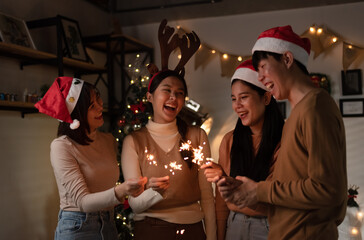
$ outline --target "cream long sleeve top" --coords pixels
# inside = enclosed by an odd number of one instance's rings
[[[80,145],[66,136],[61,136],[52,141],[50,154],[51,158],[51,162],[54,172],[58,188],[60,199],[60,208],[64,210],[73,211],[90,212],[102,210],[109,210],[113,209],[115,205],[120,204],[115,195],[114,188],[120,174],[117,163],[116,151],[116,143],[114,137],[110,134],[103,133],[96,131],[89,136],[94,141],[87,145]]]
[[[134,220],[142,220],[147,216],[161,219],[169,222],[183,224],[190,224],[198,222],[204,219],[206,231],[207,239],[210,240],[216,239],[216,222],[213,193],[211,184],[206,179],[202,171],[199,171],[196,181],[199,184],[201,197],[200,204],[196,202],[189,205],[148,211],[153,206],[161,202],[164,198],[159,193],[149,188],[144,191],[141,195],[135,198],[130,197],[129,202],[135,214]],[[147,131],[160,148],[167,153],[173,149],[179,140],[180,136],[177,128],[176,121],[166,124],[159,124],[150,120],[146,126]],[[122,168],[124,179],[136,178],[142,176],[141,168],[138,157],[139,158],[134,141],[133,136],[129,135],[124,139],[121,160],[122,158]],[[210,157],[210,150],[206,133],[200,128],[200,146],[205,143],[203,151],[205,157]]]

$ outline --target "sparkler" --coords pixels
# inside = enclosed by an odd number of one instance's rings
[[[190,140],[187,140],[187,142],[181,144],[180,150],[178,151],[192,151],[193,155],[192,154],[193,160],[192,158],[191,162],[194,163],[199,166],[203,165],[204,163],[208,163],[214,160],[211,158],[206,158],[204,157],[203,148],[202,146],[198,146],[197,148],[193,148]],[[189,157],[184,157],[184,160],[188,160]],[[203,142],[203,145],[206,145],[206,142]]]
[[[155,159],[153,154],[148,154],[148,150],[146,146],[145,148],[146,158],[149,164],[152,165],[157,166],[157,161]]]
[[[202,146],[198,146],[197,148],[193,148],[191,144],[192,142],[189,140],[185,141],[187,142],[182,142],[179,151],[187,151],[192,153],[192,156],[188,156],[184,157],[185,162],[187,159],[192,158],[191,162],[199,166],[203,165],[204,163],[208,163],[214,160],[211,158],[206,158],[204,157],[203,148]],[[175,171],[179,171],[182,170],[182,164],[177,164],[177,162],[172,160],[169,164],[165,164],[164,167],[166,169],[173,175],[175,175]],[[157,162],[154,155],[148,152],[147,146],[146,148],[145,146],[146,159],[149,165],[158,166]],[[205,143],[204,141],[202,145],[206,145],[206,141]]]

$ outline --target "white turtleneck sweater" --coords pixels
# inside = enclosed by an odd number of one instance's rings
[[[208,240],[212,240],[216,239],[216,224],[214,200],[211,184],[206,181],[203,171],[199,171],[199,177],[198,181],[200,185],[201,193],[201,200],[200,204],[196,203],[186,206],[175,208],[166,209],[163,211],[156,213],[149,213],[143,212],[164,198],[157,192],[150,188],[146,190],[139,196],[137,198],[129,197],[129,202],[135,214],[134,220],[142,220],[147,216],[162,219],[172,223],[189,224],[198,222],[204,219],[206,230],[206,235]],[[165,124],[159,124],[149,120],[148,124],[145,126],[154,140],[163,151],[168,152],[174,147],[179,138],[179,132],[175,121]],[[125,179],[137,178],[141,176],[138,155],[136,151],[132,136],[128,135],[124,140],[121,158],[123,175]],[[202,142],[209,142],[204,131],[203,131]],[[211,155],[206,153],[205,156]]]

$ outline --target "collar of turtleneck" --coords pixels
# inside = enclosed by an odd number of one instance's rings
[[[173,135],[178,134],[178,130],[176,122],[176,120],[172,121],[173,122],[163,124],[154,122],[150,119],[147,124],[146,126],[148,130],[152,135],[161,136],[169,136]]]

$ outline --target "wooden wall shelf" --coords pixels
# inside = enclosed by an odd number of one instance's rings
[[[0,52],[4,55],[21,59],[24,61],[31,61],[40,62],[40,61],[44,64],[57,65],[57,55],[41,51],[30,48],[17,45],[8,43],[0,42]],[[84,71],[95,72],[99,72],[106,71],[106,67],[100,66],[93,64],[73,59],[65,57],[63,57],[63,62],[65,66],[72,68],[78,69]]]

